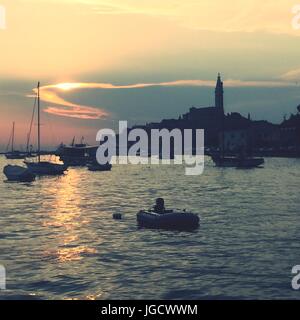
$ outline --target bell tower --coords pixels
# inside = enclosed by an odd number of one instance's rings
[[[224,98],[223,81],[222,83],[220,72],[218,75],[215,91],[215,107],[221,109],[223,114],[224,114]]]

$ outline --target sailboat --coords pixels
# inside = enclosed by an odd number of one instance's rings
[[[31,173],[38,175],[59,175],[63,174],[67,170],[67,166],[64,164],[60,164],[47,161],[42,161],[41,158],[41,140],[40,119],[40,83],[39,81],[37,88],[37,98],[38,112],[37,110],[38,118],[38,143],[37,158],[37,162],[33,162],[26,160],[24,161]]]
[[[34,181],[36,176],[27,168],[22,166],[16,165],[7,165],[3,168],[3,172],[6,177],[8,181],[21,182],[29,182]],[[9,145],[11,141],[11,151],[6,153],[5,155],[7,159],[22,159],[26,157],[27,156],[23,153],[14,150],[14,139],[15,123],[13,123],[13,128],[9,143]]]
[[[36,107],[37,101],[37,97],[36,95],[35,99],[32,113],[30,125],[29,131],[27,135],[26,153],[26,158],[33,158],[37,156],[35,152],[33,150],[33,145],[31,144],[30,143],[31,136],[33,124],[34,124],[34,118]]]
[[[7,146],[7,150],[9,149],[10,143],[11,145],[11,151],[7,152],[6,153],[5,155],[7,159],[24,159],[26,156],[26,154],[19,151],[14,150],[15,132],[15,122],[13,122],[12,131],[9,141],[8,145]]]

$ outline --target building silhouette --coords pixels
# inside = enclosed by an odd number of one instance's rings
[[[165,128],[171,130],[175,128],[183,129],[205,129],[205,145],[210,146],[219,146],[219,137],[223,122],[224,116],[224,96],[223,83],[221,79],[221,75],[218,74],[215,90],[215,106],[203,107],[205,106],[197,107],[191,107],[188,112],[182,115],[177,119],[165,119],[158,123],[150,123],[145,126],[141,126],[145,129],[160,129]]]
[[[284,120],[280,125],[274,124],[264,120],[253,121],[249,112],[246,118],[237,112],[234,112],[225,114],[224,109],[224,88],[220,73],[218,74],[215,89],[215,105],[207,107],[191,107],[187,113],[181,115],[176,119],[164,119],[159,122],[154,122],[135,126],[127,131],[136,128],[142,128],[150,133],[150,129],[166,129],[171,130],[177,128],[182,130],[187,129],[192,129],[195,134],[195,129],[204,129],[205,133],[205,147],[211,149],[219,149],[223,147],[225,153],[238,153],[242,150],[248,153],[257,153],[265,156],[268,151],[270,155],[288,155],[293,154],[300,155],[300,106],[298,106],[297,113]]]

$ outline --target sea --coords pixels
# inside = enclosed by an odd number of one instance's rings
[[[216,168],[209,157],[205,158],[205,168],[203,174],[198,176],[186,176],[184,165],[114,165],[111,172],[91,172],[84,168],[71,167],[65,175],[58,177],[42,177],[31,183],[8,183],[1,170],[9,161],[0,155],[0,264],[5,268],[6,280],[6,290],[0,290],[0,299],[220,299],[300,299],[300,292],[292,288],[292,268],[300,263],[300,159],[266,158],[264,167],[255,169]],[[156,197],[163,197],[168,209],[182,208],[200,215],[200,228],[194,231],[169,231],[138,228],[136,218],[137,211],[153,207]],[[116,220],[112,217],[114,213],[122,213],[122,220]],[[21,159],[9,163],[22,164]]]

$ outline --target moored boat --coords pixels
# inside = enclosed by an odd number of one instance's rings
[[[11,160],[12,159],[23,159],[26,157],[26,153],[15,150],[14,151],[15,135],[15,122],[13,122],[12,131],[7,147],[7,150],[11,144],[11,150],[6,152],[5,154],[6,158]]]
[[[184,210],[180,211],[172,210],[167,210],[163,213],[157,213],[153,211],[149,210],[142,210],[137,213],[137,222],[139,226],[144,228],[163,229],[185,230],[189,230],[198,229],[200,221],[199,216],[193,213],[184,211]]]
[[[213,157],[212,155],[212,159],[217,167],[224,167],[245,168],[255,168],[260,166],[265,163],[264,162],[264,158],[255,157],[251,157],[225,156],[214,155]]]
[[[6,158],[10,160],[19,159],[24,159],[26,157],[26,153],[23,153],[19,151],[14,151],[12,152],[7,152],[5,155]]]
[[[96,162],[97,163],[91,163],[87,165],[89,171],[111,171],[112,167],[113,166],[109,163],[102,165],[100,165],[100,164]]]
[[[98,148],[98,146],[90,146],[84,143],[83,142],[83,136],[81,143],[77,144],[75,142],[75,137],[70,145],[66,145],[62,144],[59,147],[56,152],[56,155],[60,157],[60,160],[69,166],[86,166],[92,159],[95,155]]]
[[[8,181],[29,182],[34,181],[36,177],[30,170],[24,167],[15,165],[8,165],[4,167],[3,172],[7,178]]]
[[[237,166],[237,168],[254,168],[259,167],[265,163],[264,158],[254,157],[246,157],[248,158],[241,159]]]
[[[37,89],[37,93],[38,115],[38,143],[37,158],[37,162],[25,160],[24,162],[28,168],[33,174],[40,175],[62,175],[68,169],[67,165],[63,164],[55,163],[47,161],[42,161],[41,158],[41,153],[40,148],[41,144],[40,131],[40,83],[38,83]]]
[[[37,175],[60,175],[64,173],[67,169],[68,168],[66,165],[62,164],[54,163],[46,161],[32,162],[28,161],[24,161],[24,162],[27,166],[29,171]]]

